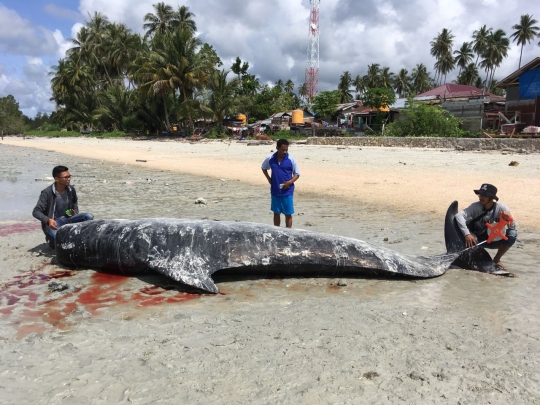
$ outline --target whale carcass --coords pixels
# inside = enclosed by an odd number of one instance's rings
[[[306,269],[333,268],[337,270],[354,270],[361,274],[399,275],[424,278],[442,275],[460,254],[455,253],[429,257],[403,255],[387,248],[351,238],[296,229],[290,229],[255,223],[178,219],[142,219],[138,220],[98,220],[66,225],[60,228],[56,237],[56,253],[58,261],[64,265],[77,268],[86,267],[130,273],[149,270],[157,272],[184,284],[212,293],[217,293],[218,289],[211,277],[213,273],[222,269],[243,268],[249,267],[259,272],[263,278],[267,268],[277,267],[286,271],[299,267]]]

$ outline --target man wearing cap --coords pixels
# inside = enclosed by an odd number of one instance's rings
[[[487,240],[488,236],[488,231],[486,223],[494,223],[499,221],[501,212],[504,220],[508,221],[512,220],[508,225],[505,234],[508,240],[495,240],[490,243],[487,243],[485,247],[492,249],[498,249],[493,261],[500,269],[506,270],[506,268],[501,262],[502,257],[516,241],[518,226],[517,221],[513,220],[509,209],[505,204],[498,202],[497,189],[494,185],[485,183],[479,189],[474,191],[478,196],[479,200],[460,212],[455,217],[459,227],[465,238],[467,248],[473,247],[478,243]]]

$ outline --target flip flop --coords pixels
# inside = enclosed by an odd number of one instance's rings
[[[495,265],[499,271],[504,271],[508,270],[506,266],[505,266],[500,262],[495,262]]]

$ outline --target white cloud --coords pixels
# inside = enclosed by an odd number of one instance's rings
[[[51,31],[46,29],[20,17],[16,11],[7,8],[0,3],[0,51],[7,54],[28,55],[32,56],[49,55],[56,53],[58,46]]]
[[[435,60],[430,54],[430,41],[444,28],[450,29],[455,36],[454,49],[459,48],[464,41],[470,41],[473,31],[486,24],[490,27],[503,29],[510,35],[521,14],[532,14],[540,21],[540,3],[527,0],[446,0],[431,1],[418,0],[326,0],[321,2],[320,15],[321,34],[320,41],[320,88],[324,90],[335,89],[341,74],[348,69],[353,76],[366,74],[367,64],[378,63],[382,66],[389,66],[394,73],[404,67],[410,71],[419,63],[424,63],[432,71]],[[308,25],[310,2],[306,0],[166,0],[175,10],[181,5],[187,6],[195,15],[200,39],[211,44],[229,69],[237,55],[250,63],[250,73],[258,75],[262,83],[273,83],[279,79],[292,79],[298,87],[304,80],[308,39]],[[0,52],[37,57],[48,55],[63,56],[70,45],[60,31],[53,32],[35,28],[36,24],[23,19],[15,12],[0,5]],[[143,33],[144,15],[154,11],[155,0],[79,0],[79,13],[87,20],[97,11],[108,17],[110,21],[124,23],[136,32]],[[494,76],[500,79],[517,69],[520,49],[513,43],[508,56]],[[540,55],[537,40],[523,50],[523,64]],[[31,75],[45,92],[49,91],[48,76],[38,80],[39,70],[33,70],[27,66],[25,74]],[[60,8],[48,7],[47,12],[67,18],[76,16]],[[4,67],[4,80],[0,75],[0,92],[10,76]],[[72,26],[71,39],[76,36],[82,24],[78,23]],[[39,106],[51,105],[44,101],[48,96],[35,103]],[[447,78],[454,80],[457,70]]]
[[[81,15],[77,12],[72,10],[59,7],[53,4],[47,4],[43,8],[45,12],[53,16],[69,20],[76,21],[81,21]]]

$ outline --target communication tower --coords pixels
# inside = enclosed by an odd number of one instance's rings
[[[309,26],[309,41],[307,53],[308,64],[305,75],[305,82],[308,87],[308,99],[310,103],[319,90],[319,13],[320,0],[310,0],[311,8]]]

